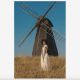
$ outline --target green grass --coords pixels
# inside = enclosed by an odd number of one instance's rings
[[[37,57],[31,57],[27,56],[25,57],[15,57],[14,62],[15,62],[14,65],[15,69],[14,67],[14,77],[17,78],[65,78],[65,59],[61,57],[52,57],[51,55],[50,60],[51,68],[50,66],[51,70],[49,71],[42,71],[40,65],[40,57],[36,56]]]

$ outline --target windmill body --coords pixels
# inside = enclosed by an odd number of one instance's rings
[[[41,55],[41,48],[42,48],[42,45],[41,42],[44,39],[47,41],[47,45],[48,45],[48,53],[49,55],[58,56],[58,50],[57,50],[56,43],[55,43],[55,40],[52,32],[52,27],[53,25],[52,25],[51,21],[49,19],[45,18],[41,21],[45,24],[43,24],[41,23],[37,26],[37,32],[35,37],[35,42],[34,41],[33,52],[32,53],[33,56],[38,56]],[[43,25],[46,24],[47,26]],[[53,36],[53,39],[52,36]],[[49,32],[47,33],[47,32]],[[41,18],[41,17],[40,17]],[[40,20],[40,19],[39,19]],[[47,32],[46,32],[47,31]]]

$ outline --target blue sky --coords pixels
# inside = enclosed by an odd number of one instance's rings
[[[14,4],[14,32],[15,34],[14,39],[15,43],[14,41],[15,47],[14,46],[15,50],[15,56],[28,55],[32,55],[32,51],[34,43],[35,36],[36,32],[36,28],[21,47],[19,47],[17,46],[20,40],[24,38],[24,36],[28,35],[27,34],[35,24],[37,20],[28,14],[25,14],[21,8],[20,7],[23,3],[18,1],[15,1]],[[67,3],[60,1],[62,2],[57,2],[53,8],[51,10],[46,17],[50,19],[54,26],[53,29],[54,31],[54,28],[58,31],[65,37],[66,21],[66,9],[65,11],[66,7],[65,8],[66,4]],[[52,3],[53,2],[24,2],[24,6],[25,5],[29,6],[31,8],[33,13],[35,13],[38,17],[44,14]],[[62,43],[58,41],[56,41],[56,42],[58,50],[60,56],[64,56],[65,54],[65,41]],[[56,40],[56,38],[54,39]]]

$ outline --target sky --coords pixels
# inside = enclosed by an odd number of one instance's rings
[[[24,11],[28,11],[30,10],[38,17],[42,15],[44,15],[44,14],[50,6],[51,4],[52,6],[52,2],[48,1],[50,2],[24,2],[24,3],[21,1],[22,2],[16,1],[14,3],[14,48],[15,56],[22,56],[26,55],[31,56],[32,54],[33,47],[36,33],[36,28],[32,33],[27,39],[21,47],[18,47],[19,42],[23,39],[34,26],[37,20],[37,19],[26,13],[25,13],[21,7],[23,5],[29,6],[28,7],[28,9]],[[66,9],[65,5],[66,5],[65,1],[61,1],[59,2],[60,1],[56,2],[55,6],[53,7],[47,15],[46,17],[50,19],[50,20],[54,26],[52,29],[54,30],[55,28],[65,39],[66,23]],[[62,42],[57,40],[56,36],[55,35],[55,39],[59,54],[59,56],[65,56],[65,40],[63,41]]]

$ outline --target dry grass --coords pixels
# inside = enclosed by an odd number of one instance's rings
[[[38,57],[15,57],[15,62],[14,67],[15,65],[14,73],[15,71],[14,76],[16,78],[65,78],[65,59],[60,57],[50,57],[51,66],[51,70],[49,71],[41,71],[40,64],[40,57],[36,56]]]

